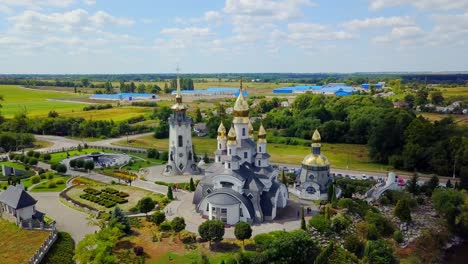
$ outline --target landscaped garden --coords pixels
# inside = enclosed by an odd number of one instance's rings
[[[163,207],[167,202],[164,195],[155,193],[131,186],[116,184],[104,184],[88,185],[88,183],[83,183],[87,185],[76,185],[67,191],[66,194],[71,199],[91,207],[99,211],[107,211],[117,205],[125,212],[134,211],[134,207],[137,205],[139,200],[144,197],[149,197]],[[83,184],[82,180],[78,179],[78,182]]]
[[[66,187],[66,183],[70,177],[68,176],[55,175],[55,177],[51,179],[46,180],[35,186],[29,191],[33,192],[58,192],[64,190]]]
[[[0,262],[3,264],[10,264],[27,263],[29,259],[40,247],[49,235],[49,231],[24,230],[12,223],[0,218],[0,228],[1,232],[0,247]]]

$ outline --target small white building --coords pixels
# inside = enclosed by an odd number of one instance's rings
[[[35,206],[37,202],[33,197],[24,190],[24,186],[20,184],[16,186],[9,186],[7,190],[0,194],[0,215],[6,219],[13,220],[19,225],[22,221],[31,219],[36,218],[42,215],[42,213],[36,211]]]

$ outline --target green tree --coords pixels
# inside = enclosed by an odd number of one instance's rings
[[[415,101],[416,105],[422,105],[427,103],[428,92],[427,91],[423,89],[419,89],[416,93],[416,97]]]
[[[241,221],[235,225],[235,228],[234,233],[237,239],[242,241],[244,248],[244,240],[246,239],[250,239],[250,238],[252,235],[252,230],[251,226],[248,223]]]
[[[289,232],[282,232],[269,244],[264,252],[268,259],[269,263],[291,263],[300,264],[313,263],[319,252],[319,249],[316,243],[312,238],[306,231],[302,230],[296,230]]]
[[[362,240],[355,234],[352,234],[346,237],[345,237],[343,246],[346,249],[350,252],[354,254],[358,257],[362,257],[362,254],[363,256],[365,246]]]
[[[89,85],[89,80],[90,79],[84,78],[80,80],[82,81],[81,82],[83,86],[84,87],[88,87]]]
[[[168,187],[167,194],[167,198],[170,200],[174,200],[173,192],[172,189],[172,185],[169,185]]]
[[[304,208],[302,206],[301,208],[301,229],[306,231],[307,230],[305,218],[304,212]]]
[[[436,105],[440,105],[444,102],[444,98],[441,91],[435,91],[430,94],[432,104]]]
[[[137,88],[137,92],[140,93],[145,93],[146,91],[146,85],[144,83],[140,83]]]
[[[209,245],[211,248],[211,242],[218,242],[222,240],[224,235],[225,230],[224,229],[224,224],[222,221],[218,220],[208,220],[204,222],[198,227],[199,236],[200,235],[203,240],[209,241]]]
[[[411,211],[409,203],[410,202],[406,199],[402,199],[397,202],[397,203],[394,210],[394,215],[399,218],[402,222],[410,222],[412,218],[411,217]]]
[[[409,108],[412,109],[413,109],[415,102],[415,97],[411,94],[407,94],[404,98],[404,102],[406,102]]]
[[[418,179],[419,178],[417,174],[414,174],[410,180],[408,182],[406,187],[408,192],[414,195],[415,195],[419,194],[419,190]]]
[[[163,223],[166,219],[165,215],[163,211],[158,210],[152,214],[150,218],[151,222],[152,222],[159,226],[162,222]]]
[[[147,218],[147,213],[154,209],[156,204],[155,203],[150,197],[145,197],[138,201],[138,202],[137,206],[140,212],[145,213]]]
[[[393,250],[391,246],[387,244],[385,240],[377,240],[375,241],[368,241],[367,244],[365,251],[365,255],[370,263],[375,264],[391,264],[396,263],[395,256],[394,258]]]
[[[444,216],[448,222],[449,226],[453,228],[455,225],[455,220],[458,215],[460,211],[460,207],[463,203],[463,194],[453,189],[436,189],[432,194],[432,200],[434,209],[440,214]]]
[[[86,161],[85,161],[84,165],[84,169],[88,171],[90,171],[94,169],[95,165],[94,161],[90,160]]]
[[[194,192],[196,188],[192,177],[190,179],[189,186],[189,190],[193,192],[193,190]]]
[[[178,233],[185,229],[186,225],[185,221],[183,217],[176,217],[171,221],[172,229],[177,233]]]
[[[449,188],[453,188],[453,184],[452,184],[450,179],[448,179],[446,183],[446,187]]]
[[[196,116],[195,121],[198,123],[203,121],[202,113],[201,112],[200,108],[197,108],[196,111]]]
[[[84,239],[78,243],[75,252],[74,260],[80,263],[96,263],[109,264],[117,262],[117,257],[113,254],[113,250],[115,247],[120,237],[123,235],[121,230],[116,227],[105,227],[98,232],[94,234],[90,234],[86,235]]]
[[[109,224],[111,227],[116,226],[120,228],[124,233],[129,234],[130,234],[131,230],[131,227],[127,217],[125,216],[119,206],[116,206],[112,212],[109,220]]]
[[[439,185],[439,180],[438,176],[435,175],[431,177],[427,185],[429,186],[427,187],[431,190],[431,194]]]

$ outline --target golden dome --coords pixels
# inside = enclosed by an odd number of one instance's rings
[[[231,123],[231,127],[228,133],[228,143],[229,145],[233,145],[237,144],[236,139],[236,132],[233,125]]]
[[[223,124],[222,121],[219,126],[217,131],[218,133],[218,139],[221,139],[226,137],[226,129]]]
[[[329,166],[330,164],[328,158],[322,155],[312,154],[310,154],[306,156],[302,162],[303,165],[312,166]]]
[[[262,123],[259,129],[258,136],[258,143],[266,143],[266,131],[263,125]]]
[[[312,143],[319,143],[321,140],[321,136],[318,130],[316,129],[313,134],[312,137]]]
[[[254,137],[254,129],[250,121],[250,119],[248,125],[249,138],[253,139]]]
[[[177,102],[177,103],[172,106],[171,107],[172,110],[179,111],[187,110],[188,108],[185,104]]]
[[[234,111],[237,112],[244,112],[249,111],[249,107],[247,101],[246,102],[244,95],[243,97],[243,92],[241,88],[239,91],[239,95],[236,100],[234,107]]]

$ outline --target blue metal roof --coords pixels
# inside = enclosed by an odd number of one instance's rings
[[[90,97],[92,99],[121,99],[136,98],[136,97],[143,98],[141,97],[147,98],[151,98],[155,95],[154,94],[144,93],[120,93],[116,94],[95,94]]]
[[[190,90],[181,90],[181,93],[184,94],[190,95],[191,94],[205,94],[207,95],[221,93],[228,94],[232,94],[236,96],[240,95],[239,94],[239,88],[225,87],[210,87],[206,89]],[[243,91],[243,96],[248,96],[248,92],[247,91]],[[175,95],[177,91],[172,91],[172,94]]]

